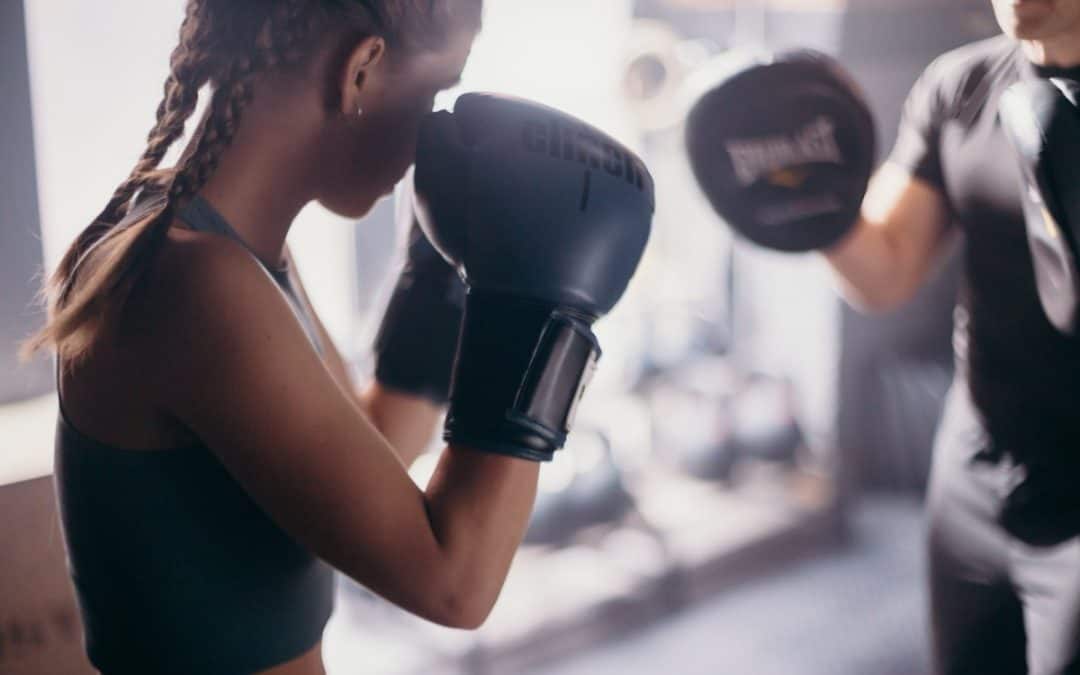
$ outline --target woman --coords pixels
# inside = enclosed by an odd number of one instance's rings
[[[401,178],[412,161],[419,124],[437,92],[457,81],[479,26],[480,0],[189,0],[154,129],[143,157],[101,214],[68,251],[51,281],[50,321],[31,347],[53,347],[58,353],[61,409],[57,439],[57,481],[73,578],[84,618],[89,658],[104,673],[322,674],[320,639],[333,602],[330,564],[407,610],[449,627],[477,627],[490,611],[523,534],[535,493],[538,463],[448,447],[426,491],[418,490],[405,471],[430,437],[444,400],[458,318],[449,298],[438,311],[411,311],[454,296],[455,276],[439,257],[415,253],[403,279],[383,325],[378,382],[359,393],[291,267],[285,240],[296,213],[313,200],[346,217],[360,217]],[[213,91],[205,116],[175,168],[157,168],[172,143],[179,138],[204,84]],[[412,359],[402,335],[423,335],[428,350]],[[416,365],[442,352],[443,363]]]

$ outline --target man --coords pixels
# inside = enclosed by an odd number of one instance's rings
[[[1038,675],[1080,674],[1080,336],[1060,319],[1080,295],[1074,279],[1054,287],[1056,272],[1077,267],[1075,237],[1059,235],[1077,231],[1074,162],[1080,161],[1080,110],[1053,82],[1080,81],[1080,0],[992,0],[1003,35],[957,49],[936,59],[916,82],[906,102],[895,147],[872,179],[873,123],[864,100],[840,66],[824,55],[798,51],[726,66],[691,111],[687,124],[688,153],[696,176],[720,216],[752,242],[785,251],[821,250],[838,276],[848,301],[867,310],[891,310],[911,298],[926,280],[947,241],[961,235],[967,261],[954,329],[957,372],[936,444],[928,498],[931,596],[936,664],[940,673],[1030,673]],[[1002,116],[1002,94],[1021,81],[1020,96],[1013,91]]]
[[[957,373],[937,440],[929,490],[931,599],[936,664],[941,673],[1020,673],[1043,675],[1080,672],[1080,540],[1076,536],[1076,501],[1069,496],[1080,473],[1080,341],[1053,329],[1040,305],[1025,229],[1019,168],[999,119],[999,98],[1009,86],[1023,79],[1057,77],[1080,80],[1080,0],[993,0],[995,14],[1005,34],[949,52],[930,64],[908,96],[895,148],[871,182],[856,230],[825,254],[854,304],[876,309],[890,309],[910,298],[924,281],[954,223],[964,235],[966,267],[956,321]]]

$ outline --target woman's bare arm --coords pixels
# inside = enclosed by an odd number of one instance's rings
[[[160,359],[155,388],[161,405],[201,437],[251,496],[282,528],[334,566],[403,608],[442,624],[469,628],[481,623],[492,607],[523,535],[534,499],[538,469],[535,463],[449,447],[425,492],[415,487],[397,453],[342,388],[314,350],[280,294],[256,263],[241,249],[193,237],[164,251],[153,284],[161,314],[147,324],[155,327],[148,343],[169,359]]]
[[[444,408],[422,397],[409,395],[386,389],[374,380],[363,388],[358,387],[351,375],[347,363],[329,334],[309,298],[291,254],[287,252],[295,284],[315,321],[324,349],[323,360],[332,375],[346,393],[352,398],[373,424],[384,436],[406,466],[410,466],[429,445],[444,414]]]

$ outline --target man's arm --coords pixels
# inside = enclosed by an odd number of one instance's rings
[[[855,230],[824,254],[840,281],[842,293],[850,303],[865,310],[878,311],[893,309],[913,297],[932,271],[950,237],[952,213],[946,197],[944,173],[940,155],[942,128],[950,116],[956,94],[956,60],[953,54],[945,54],[932,62],[915,82],[904,103],[896,141],[886,161],[869,182]]]
[[[937,188],[897,164],[886,162],[872,178],[862,205],[861,216],[854,230],[836,245],[823,253],[840,281],[842,295],[854,306],[869,311],[883,311],[895,308],[913,297],[926,279],[948,237],[949,214],[945,199]]]

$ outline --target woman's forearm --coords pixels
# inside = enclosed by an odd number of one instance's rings
[[[480,625],[491,611],[505,580],[515,553],[524,536],[536,495],[540,463],[451,447],[444,452],[427,488],[426,497],[432,528],[443,555],[443,608],[460,627],[474,628]]]
[[[355,395],[359,404],[372,423],[388,441],[404,464],[409,467],[424,451],[433,440],[444,413],[444,408],[424,398],[398,393],[387,389],[374,381]]]

